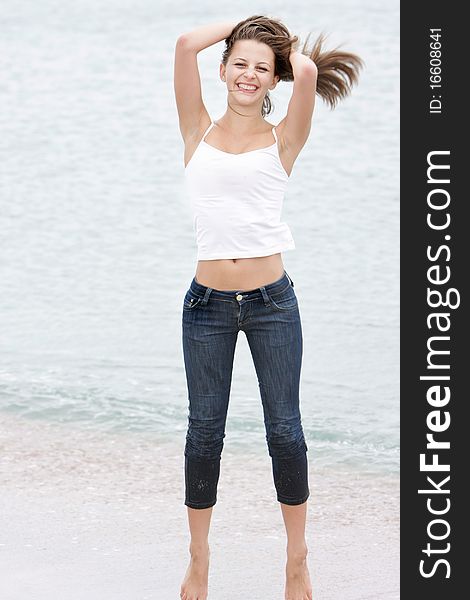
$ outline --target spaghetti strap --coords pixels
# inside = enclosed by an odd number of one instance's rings
[[[278,142],[277,133],[276,135],[275,127],[276,127],[275,125],[272,129],[272,132],[274,136],[276,143]]]
[[[214,123],[211,119],[211,124],[209,126],[206,130],[202,137],[202,141],[205,141],[205,138],[209,131],[210,131],[214,124]]]

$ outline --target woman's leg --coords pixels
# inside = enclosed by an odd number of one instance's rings
[[[233,325],[228,303],[210,298],[207,304],[196,298],[192,303],[190,293],[183,311],[183,350],[189,402],[189,411],[185,450],[185,497],[191,538],[189,548],[191,559],[180,590],[182,600],[206,600],[208,591],[209,546],[208,538],[213,507],[216,503],[220,464],[231,383],[233,362],[238,331]]]
[[[256,370],[262,399],[267,442],[272,461],[273,477],[278,499],[280,503],[287,536],[287,555],[285,600],[311,599],[312,593],[306,559],[308,551],[305,536],[307,501],[309,496],[307,450],[301,422],[299,391],[303,344],[301,323],[297,300],[292,285],[271,296],[267,285],[266,289],[268,300],[273,302],[259,301],[254,305],[250,322],[246,324],[246,333]]]
[[[209,530],[213,507],[202,509],[195,509],[187,507],[188,516],[191,539],[189,551],[190,551],[190,562],[186,571],[185,576],[180,588],[180,598],[183,600],[206,600],[208,592],[208,578],[210,553],[208,539]]]
[[[295,555],[301,558],[305,558],[308,552],[305,533],[307,510],[307,501],[299,505],[288,505],[280,503],[287,536],[287,553],[293,556]]]
[[[287,535],[287,554],[286,573],[285,600],[294,600],[299,599],[312,600],[312,589],[307,562],[308,549],[305,537],[305,530],[307,510],[307,501],[302,504],[293,506],[281,503],[281,507]]]
[[[290,286],[272,297],[275,303],[266,305],[261,299],[253,305],[250,319],[244,327],[256,370],[263,407],[267,443],[272,462],[273,476],[278,502],[292,506],[303,504],[309,496],[307,450],[301,420],[299,395],[301,367],[303,348],[302,330],[297,301],[293,288]],[[269,286],[266,286],[268,301],[271,301]]]

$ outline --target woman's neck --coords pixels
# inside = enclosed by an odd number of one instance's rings
[[[240,136],[259,133],[263,133],[266,129],[266,122],[260,114],[252,115],[238,114],[233,112],[233,109],[228,109],[224,115],[216,121],[221,129],[225,130],[228,132],[237,132]]]

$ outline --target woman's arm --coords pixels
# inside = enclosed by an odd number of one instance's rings
[[[284,145],[288,148],[291,155],[296,157],[306,142],[310,133],[311,123],[315,102],[316,87],[318,72],[317,67],[311,58],[293,49],[289,55],[289,59],[293,69],[294,81],[292,93],[288,106],[287,113],[283,120],[279,123],[279,127]]]
[[[188,50],[190,49],[197,53],[210,46],[227,38],[237,24],[237,22],[217,22],[201,26],[187,33],[182,34],[179,38],[179,40],[184,40],[184,45]]]
[[[179,125],[182,136],[185,141],[192,135],[197,135],[203,119],[207,121],[209,117],[203,101],[197,58],[198,52],[229,36],[236,23],[223,22],[202,26],[180,36],[176,42],[174,64],[174,87],[179,120]]]

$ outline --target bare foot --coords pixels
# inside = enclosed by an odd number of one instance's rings
[[[210,551],[208,546],[198,550],[190,548],[191,559],[180,589],[180,596],[181,600],[207,600],[208,592],[208,576]]]
[[[285,600],[313,600],[312,589],[309,572],[307,564],[307,553],[299,555],[292,555],[288,554],[286,568]]]

